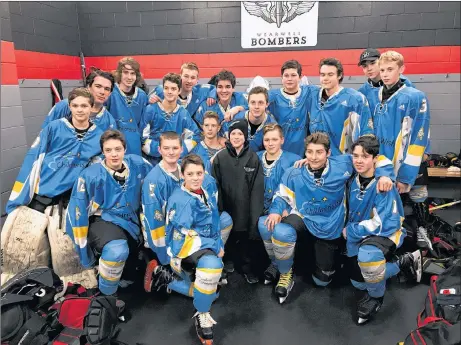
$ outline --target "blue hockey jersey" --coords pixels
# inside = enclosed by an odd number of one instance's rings
[[[192,89],[192,91],[187,100],[183,103],[178,97],[178,104],[185,106],[191,117],[194,118],[195,114],[199,108],[200,104],[208,98],[211,98],[210,92],[215,89],[215,86],[208,84],[196,84]],[[162,101],[164,97],[163,88],[162,85],[158,85],[150,92],[149,97],[153,95],[158,96]]]
[[[145,179],[142,188],[142,208],[141,219],[143,226],[143,233],[145,242],[157,255],[161,264],[169,264],[170,259],[167,254],[165,235],[165,221],[167,201],[175,189],[179,187],[182,181],[169,172],[164,169],[162,161],[149,172]],[[178,168],[180,172],[179,164]]]
[[[263,116],[265,117],[263,121],[259,126],[256,131],[252,136],[251,131],[251,127],[249,123],[249,111],[242,111],[235,115],[234,119],[246,119],[248,122],[248,140],[250,149],[254,152],[260,151],[264,149],[263,140],[263,129],[266,124],[277,123],[275,119],[271,114],[267,113]],[[222,126],[222,130],[224,130],[224,134],[227,139],[228,135],[229,126],[230,122],[225,122]]]
[[[354,172],[351,155],[337,155],[329,158],[322,174],[318,179],[304,166],[300,168],[289,168],[282,177],[280,185],[275,195],[269,212],[282,215],[283,210],[288,209],[290,213],[299,215],[303,220],[308,230],[316,237],[329,240],[339,238],[345,224],[346,212],[345,201],[346,183]],[[376,176],[392,176],[392,164],[387,158],[379,156],[377,165]]]
[[[148,105],[141,124],[143,139],[142,151],[148,156],[153,158],[152,163],[155,164],[161,160],[161,156],[158,150],[160,137],[161,133],[168,131],[172,131],[177,133],[181,136],[183,143],[183,150],[182,157],[191,151],[201,139],[201,132],[195,122],[194,122],[185,108],[178,105],[171,113],[167,113],[160,102]]]
[[[200,141],[192,150],[191,153],[193,153],[199,155],[202,159],[205,165],[205,170],[211,175],[212,160],[216,154],[220,151],[225,148],[226,147],[224,147],[219,150],[210,150],[210,148],[206,145],[204,141]]]
[[[44,121],[42,125],[42,129],[46,127],[50,122],[62,118],[71,119],[71,112],[69,106],[68,99],[64,99],[56,104],[50,111]],[[100,127],[104,131],[111,129],[117,129],[117,125],[114,118],[106,108],[102,106],[102,109],[95,115],[90,117],[90,122]]]
[[[168,200],[167,207],[167,213],[166,241],[168,248],[168,252],[171,257],[183,259],[203,249],[211,249],[217,256],[224,245],[221,237],[220,224],[220,216],[217,203],[218,200],[216,183],[209,183],[214,178],[206,173],[205,180],[211,180],[203,182],[202,189],[204,192],[204,200],[198,195],[187,190],[183,185],[175,190]]]
[[[88,247],[87,242],[89,223],[89,217],[97,215],[106,221],[117,225],[127,231],[132,238],[139,242],[140,236],[140,225],[138,214],[140,209],[141,187],[144,179],[152,167],[148,162],[138,155],[126,155],[123,162],[127,171],[126,181],[123,186],[116,181],[105,165],[104,161],[94,164],[83,170],[74,186],[67,211],[66,222],[66,231],[73,241],[83,266],[88,267],[92,266],[95,260],[92,250]]]
[[[373,179],[364,190],[361,190],[358,174],[351,181],[348,191],[348,205],[349,211],[348,223],[346,227],[348,256],[357,256],[360,243],[363,239],[369,236],[380,236],[389,238],[396,244],[397,248],[401,246],[406,235],[406,231],[402,226],[404,218],[404,212],[402,202],[399,194],[395,186],[388,192],[377,192],[376,188],[377,180]]]
[[[283,89],[269,90],[269,105],[268,110],[274,117],[278,124],[282,127],[285,140],[282,149],[297,154],[302,157],[304,156],[304,140],[308,132],[308,116],[310,97],[312,90],[312,86],[302,86],[298,96],[291,96],[284,93]]]
[[[265,188],[264,197],[264,213],[267,214],[272,203],[273,197],[280,184],[281,179],[283,175],[287,169],[293,166],[296,161],[301,159],[301,157],[295,154],[290,152],[282,151],[279,157],[270,165],[267,164],[266,157],[266,151],[258,151],[257,154],[262,163],[264,174],[264,184]]]
[[[5,210],[9,213],[19,206],[29,204],[35,194],[51,198],[59,195],[71,189],[79,174],[88,164],[93,157],[101,153],[99,141],[103,131],[97,125],[92,125],[82,139],[78,139],[75,129],[66,117],[52,122],[42,130],[28,151],[13,187]]]
[[[140,122],[144,115],[145,110],[148,103],[147,94],[137,86],[133,95],[134,96],[127,96],[119,87],[117,83],[115,86],[107,102],[107,108],[117,122],[117,127],[125,136],[127,144],[126,153],[141,155],[141,135]]]
[[[326,102],[322,102],[322,95],[323,89],[313,86],[308,86],[312,89],[309,113],[309,133],[324,132],[329,135],[331,152],[332,156],[350,152],[349,151],[352,145],[360,136],[367,134],[374,134],[373,129],[373,123],[367,100],[362,94],[350,88],[342,88],[337,92],[329,97]]]
[[[226,109],[225,109],[219,104],[219,100],[215,96],[216,103],[211,106],[207,106],[206,100],[201,103],[196,113],[195,112],[194,120],[201,126],[203,125],[203,121],[204,115],[207,111],[213,111],[217,113],[219,117],[219,122],[222,124],[224,121],[225,113],[232,108],[238,106],[242,106],[246,110],[248,110],[248,106],[247,97],[245,93],[239,92],[233,92],[230,103]],[[214,90],[210,94],[216,94],[216,90]],[[223,136],[221,131],[219,135]]]
[[[367,99],[369,104],[370,113],[373,114],[377,105],[380,103],[379,98],[379,91],[380,87],[376,87],[368,81],[366,81],[358,90],[358,92],[362,93]],[[407,86],[414,87],[413,83],[403,75],[401,75],[400,80]]]
[[[375,134],[379,141],[380,145],[380,154],[385,156],[393,162],[397,181],[412,185],[416,179],[422,159],[424,153],[428,144],[430,113],[428,101],[424,93],[416,89],[404,85],[391,96],[391,97],[381,104],[382,94],[382,87],[379,92],[379,97],[380,103],[377,107],[373,115],[373,119],[375,130]]]

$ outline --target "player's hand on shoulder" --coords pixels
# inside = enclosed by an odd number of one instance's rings
[[[303,166],[307,166],[308,164],[307,158],[306,158],[299,160],[295,162],[293,166],[296,168],[299,168]]]
[[[380,192],[387,192],[391,190],[393,186],[394,183],[393,182],[389,177],[383,177],[380,177],[377,184],[377,191]]]

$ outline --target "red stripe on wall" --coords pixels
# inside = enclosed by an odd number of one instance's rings
[[[279,77],[281,64],[290,59],[297,59],[303,66],[303,75],[318,75],[318,64],[321,59],[327,57],[335,57],[342,61],[346,76],[363,76],[362,69],[356,65],[363,49],[354,49],[352,50],[327,50],[296,52],[258,52],[207,54],[144,55],[133,56],[141,63],[141,70],[145,78],[150,79],[163,77],[166,73],[179,70],[180,65],[185,62],[194,61],[200,68],[200,77],[210,77],[224,68],[230,69],[238,77],[252,77],[257,74],[267,77]],[[379,48],[381,52],[388,50],[396,50],[404,56],[406,68],[405,74],[460,73],[460,46],[437,46],[430,47]],[[113,70],[122,56],[115,57],[87,57],[85,61],[87,67],[94,66],[108,70]]]
[[[0,45],[1,52],[0,65],[1,81],[1,85],[17,85],[18,81],[16,65],[15,56],[14,43],[6,41],[1,41],[1,47]]]
[[[327,57],[336,57],[342,61],[346,76],[363,76],[362,69],[356,65],[362,49],[353,49],[351,50],[331,50],[284,52],[256,52],[234,53],[198,54],[148,55],[141,55],[133,56],[141,63],[141,70],[145,78],[150,79],[162,78],[167,72],[178,71],[182,63],[192,61],[198,64],[200,68],[200,76],[204,78],[210,77],[224,68],[232,70],[237,77],[253,77],[257,74],[267,77],[279,77],[281,64],[290,59],[297,59],[303,66],[303,74],[311,76],[318,74],[318,64],[321,59]],[[79,57],[55,54],[15,50],[18,79],[81,79],[80,64]],[[406,74],[461,73],[460,62],[460,46],[437,46],[428,47],[379,48],[381,52],[391,49],[400,52],[405,58]],[[115,70],[118,61],[124,56],[112,56],[110,57],[88,57],[84,59],[88,70],[92,65],[107,70]],[[2,58],[3,60],[3,42],[2,40]],[[3,66],[2,59],[2,71],[7,68]],[[11,53],[6,55],[11,59]]]
[[[80,65],[80,61],[79,57],[65,55],[44,53],[20,50],[16,50],[16,60],[18,72],[18,79],[81,79]]]

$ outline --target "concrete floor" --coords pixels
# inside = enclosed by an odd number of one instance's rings
[[[382,309],[373,321],[363,326],[357,326],[355,322],[355,305],[354,290],[345,280],[335,286],[324,288],[317,288],[308,280],[297,276],[294,289],[285,303],[280,306],[273,293],[273,287],[260,284],[248,285],[238,273],[233,273],[230,277],[228,286],[221,290],[220,298],[214,303],[211,314],[218,323],[215,327],[215,345],[337,345],[394,345],[404,340],[407,334],[416,327],[416,315],[422,308],[428,287],[424,284],[410,286],[393,279],[389,282]],[[175,294],[163,296],[144,293],[140,287],[131,292],[121,292],[120,297],[125,300],[132,313],[132,318],[128,323],[120,325],[122,330],[118,339],[132,345],[138,343],[149,345],[165,344],[178,345],[198,344],[192,318],[194,311],[191,299]],[[437,181],[430,189],[430,197],[459,197],[459,186],[456,181]],[[448,210],[438,211],[438,215],[452,224],[461,220],[460,214],[461,210],[459,205]]]

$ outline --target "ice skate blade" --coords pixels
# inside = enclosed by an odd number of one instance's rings
[[[198,332],[197,335],[202,345],[213,345],[213,339],[204,339],[198,335]]]
[[[369,319],[359,317],[358,320],[358,324],[360,325],[365,323],[369,321]]]

